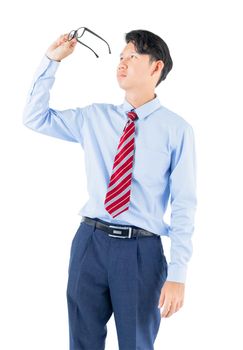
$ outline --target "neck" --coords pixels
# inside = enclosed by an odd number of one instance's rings
[[[157,96],[154,91],[150,91],[150,92],[143,94],[139,94],[128,92],[126,92],[126,96],[125,97],[128,102],[135,108],[137,108],[148,102],[152,100]]]

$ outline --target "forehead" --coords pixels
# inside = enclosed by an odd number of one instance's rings
[[[135,45],[131,42],[129,42],[123,49],[121,53],[120,52],[120,57],[128,55],[128,56],[133,53],[137,53],[135,54],[139,55],[139,62],[148,62],[150,60],[150,56],[147,54],[141,54],[137,52]]]
[[[135,46],[132,42],[129,42],[123,49],[121,53],[121,55],[125,53],[136,52],[137,52]]]

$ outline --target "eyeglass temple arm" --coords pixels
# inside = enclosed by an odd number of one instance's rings
[[[97,59],[99,57],[95,51],[91,48],[85,44],[80,41],[80,40],[76,38],[77,41],[84,46],[88,48],[92,51],[94,51],[92,52],[96,55]]]
[[[86,28],[84,28],[88,31],[102,40],[107,44],[109,51],[110,55],[111,54],[111,50],[109,45],[108,42],[97,34],[90,30],[91,29]]]

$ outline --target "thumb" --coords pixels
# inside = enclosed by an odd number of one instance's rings
[[[67,33],[62,35],[50,45],[50,49],[55,49],[67,41],[68,35]]]
[[[74,49],[77,43],[77,42],[76,38],[74,38],[70,41],[64,41],[64,43],[62,45],[64,52],[69,52],[69,53],[73,52]]]

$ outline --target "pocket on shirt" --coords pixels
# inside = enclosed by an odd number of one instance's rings
[[[133,176],[140,182],[146,184],[152,185],[161,184],[166,173],[170,167],[170,157],[169,153],[162,151],[158,150],[150,149],[146,147],[141,147],[140,145],[135,148],[135,156],[134,161]]]

